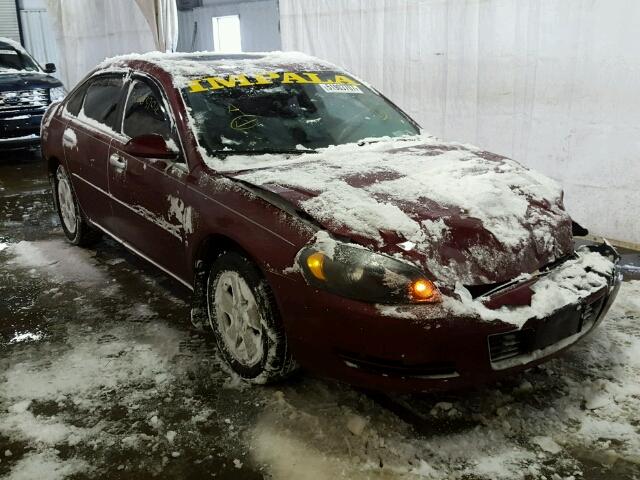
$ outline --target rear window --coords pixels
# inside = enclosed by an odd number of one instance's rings
[[[116,130],[118,110],[123,84],[124,83],[123,76],[107,76],[94,79],[87,88],[82,111],[85,116]]]

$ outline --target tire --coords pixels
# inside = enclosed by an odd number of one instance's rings
[[[212,262],[207,281],[206,298],[208,325],[213,331],[220,354],[227,365],[242,378],[252,383],[261,384],[271,383],[283,379],[295,370],[296,366],[289,352],[287,341],[274,298],[269,286],[256,266],[244,256],[234,251],[225,251]]]
[[[53,189],[54,201],[63,231],[68,241],[74,245],[83,246],[89,246],[94,244],[101,239],[101,233],[89,225],[83,216],[71,183],[65,169],[62,165],[58,165],[53,177]]]

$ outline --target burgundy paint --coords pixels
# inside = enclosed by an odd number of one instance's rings
[[[139,139],[135,142],[90,128],[58,106],[51,109],[43,122],[48,125],[42,152],[51,165],[60,162],[71,172],[73,187],[86,217],[126,242],[187,284],[194,284],[197,261],[202,258],[202,247],[212,238],[230,240],[241,248],[259,266],[273,290],[293,353],[300,364],[318,373],[369,388],[401,390],[424,390],[454,388],[482,383],[542,361],[499,372],[491,370],[487,345],[487,335],[511,331],[514,325],[438,314],[440,306],[418,305],[409,307],[417,319],[398,318],[382,314],[373,305],[340,297],[308,286],[299,273],[282,273],[293,265],[296,254],[314,236],[315,228],[250,191],[232,179],[208,168],[199,154],[193,131],[189,128],[184,104],[168,73],[150,63],[139,60],[127,62],[128,68],[154,78],[162,86],[174,115],[184,154],[185,169],[172,167],[170,161],[145,158],[150,156],[167,157],[169,152],[154,138]],[[344,351],[411,365],[446,361],[454,364],[459,377],[448,379],[403,378],[372,374],[348,366],[337,354]],[[453,239],[439,247],[443,256],[454,259],[468,242],[479,238],[493,248],[500,248],[476,220],[464,218],[429,200],[411,208],[417,221],[448,216],[447,223],[454,233]],[[481,272],[496,281],[512,278],[525,271],[533,271],[551,260],[533,251],[523,257],[526,263],[516,262],[497,272]],[[169,196],[178,198],[195,212],[194,231],[186,232],[175,218],[168,218]],[[527,304],[531,299],[529,285],[489,300],[490,307]],[[267,189],[297,207],[314,193],[273,185]],[[177,237],[133,211],[128,206],[140,207],[178,229]],[[381,250],[387,253],[403,253],[395,244],[399,240],[395,232],[382,232],[386,242]],[[383,171],[382,177],[354,176],[344,179],[352,186],[362,186],[386,177]],[[562,225],[558,232],[564,251],[571,250],[570,226]],[[67,127],[77,134],[78,144],[73,148],[63,147],[63,134]],[[121,172],[110,163],[111,155],[127,162]],[[334,233],[358,240],[350,231],[333,229]],[[485,152],[483,157],[500,163],[502,157]],[[425,147],[424,155],[437,155],[439,151]],[[535,328],[540,321],[527,323],[527,328]],[[611,293],[603,290],[599,295]]]

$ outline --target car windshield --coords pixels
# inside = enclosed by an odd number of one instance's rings
[[[0,71],[7,70],[34,71],[39,71],[39,68],[35,62],[27,55],[9,46],[0,46]]]
[[[405,114],[380,95],[341,72],[278,72],[252,75],[244,74],[211,77],[193,80],[182,92],[195,122],[198,140],[211,155],[220,155],[233,153],[298,152],[353,142],[372,137],[395,137],[419,134],[419,129]]]

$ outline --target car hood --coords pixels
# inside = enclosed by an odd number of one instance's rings
[[[442,142],[431,137],[422,136],[410,139],[377,141],[369,144],[331,147],[317,153],[285,158],[276,156],[252,157],[229,157],[225,163],[226,175],[262,188],[282,197],[313,218],[331,233],[386,254],[404,258],[420,266],[437,281],[450,285],[460,282],[466,285],[492,284],[512,279],[523,273],[531,273],[572,252],[571,220],[564,210],[561,189],[556,182],[511,160],[468,145]],[[248,165],[260,167],[247,169]]]
[[[46,89],[62,86],[62,83],[54,77],[41,72],[3,71],[0,70],[0,91],[5,91],[28,90],[36,88],[48,88]]]

